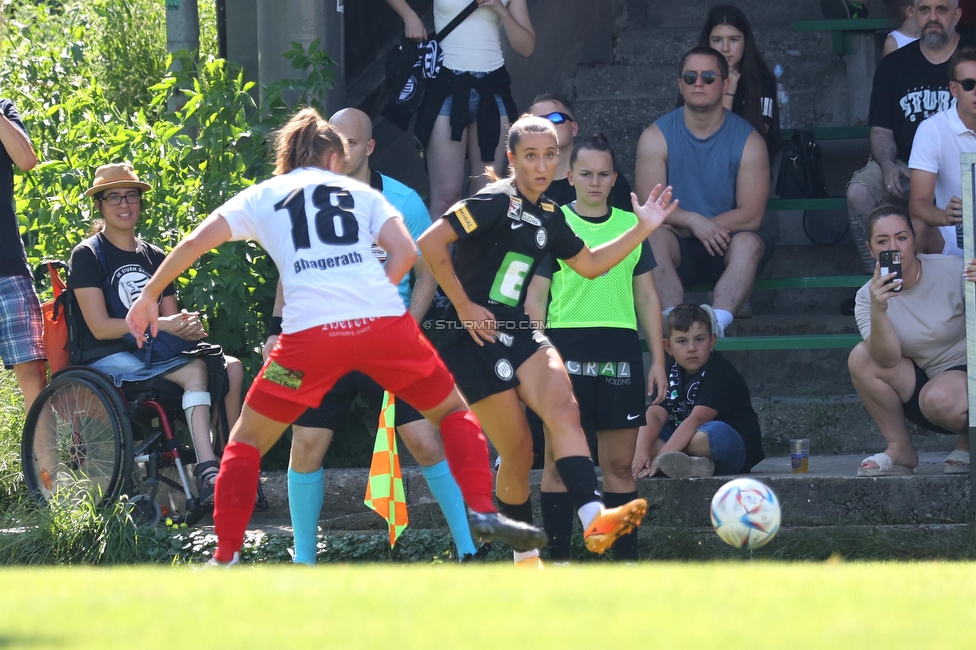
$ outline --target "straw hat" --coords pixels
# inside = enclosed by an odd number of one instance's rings
[[[97,168],[93,185],[90,189],[85,192],[85,196],[90,196],[110,189],[122,187],[132,187],[142,190],[143,192],[151,190],[151,185],[140,180],[136,174],[133,167],[129,162],[102,165]]]

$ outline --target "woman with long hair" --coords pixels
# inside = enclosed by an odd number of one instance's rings
[[[729,70],[729,88],[723,99],[724,107],[747,121],[765,139],[770,159],[776,154],[780,143],[779,109],[776,97],[776,80],[757,47],[751,26],[743,11],[733,5],[717,5],[709,12],[697,45],[710,47],[721,53],[727,59]]]
[[[503,174],[506,162],[504,133],[518,116],[501,47],[501,36],[503,31],[513,50],[523,57],[529,57],[534,50],[536,38],[525,0],[477,0],[479,7],[440,43],[444,54],[443,68],[436,78],[429,83],[417,115],[415,134],[424,151],[430,185],[430,211],[433,216],[443,214],[464,195],[466,158],[471,169],[467,195],[475,193],[488,184],[486,171]],[[427,38],[428,34],[421,20],[405,0],[385,0],[404,20],[406,37],[418,41]],[[471,0],[433,0],[435,29],[441,30],[469,4]]]
[[[592,279],[611,269],[644,242],[674,208],[670,188],[654,187],[645,205],[634,205],[636,223],[617,237],[591,250],[570,228],[560,207],[542,195],[553,179],[558,163],[557,135],[550,120],[526,115],[517,120],[508,131],[507,154],[512,174],[457,204],[417,240],[425,260],[453,307],[444,321],[446,330],[455,336],[443,338],[438,347],[500,456],[495,488],[500,511],[528,524],[533,518],[529,494],[529,472],[533,463],[532,438],[522,403],[538,414],[547,427],[555,467],[582,524],[586,547],[600,554],[639,524],[647,507],[643,498],[612,508],[604,507],[570,380],[562,358],[542,332],[544,325],[531,321],[524,308],[528,284],[541,260],[553,254],[581,276]],[[516,563],[540,567],[537,548],[515,555]]]

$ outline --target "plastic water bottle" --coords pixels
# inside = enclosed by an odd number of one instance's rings
[[[780,125],[782,129],[787,129],[792,127],[790,111],[790,102],[789,95],[782,80],[783,72],[782,66],[778,64],[774,68],[774,74],[776,81],[777,100],[779,107]]]

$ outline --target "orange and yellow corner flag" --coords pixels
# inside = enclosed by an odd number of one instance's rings
[[[364,502],[366,506],[375,511],[388,522],[391,549],[399,536],[408,525],[408,516],[404,489],[396,442],[394,421],[395,413],[395,398],[389,392],[385,392],[378,427]]]

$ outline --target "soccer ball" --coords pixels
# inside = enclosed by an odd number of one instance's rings
[[[781,521],[781,510],[779,502],[772,490],[759,481],[748,478],[739,478],[726,483],[717,491],[712,500],[710,513],[712,525],[721,539],[733,547],[742,548],[758,548],[770,541],[776,534],[779,529]]]

